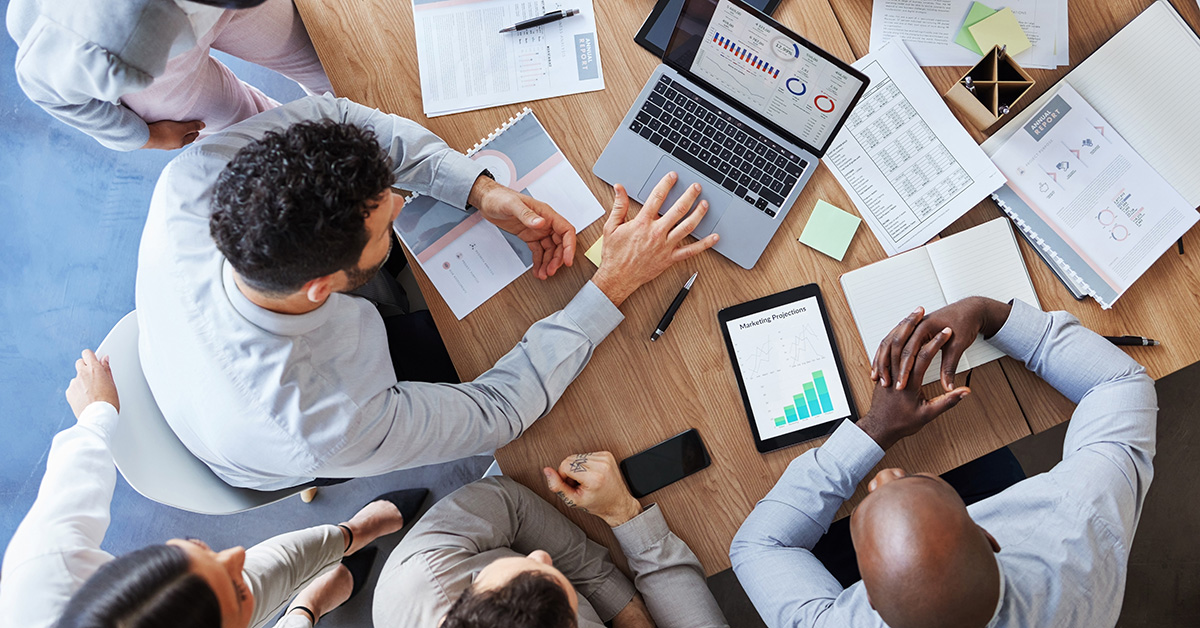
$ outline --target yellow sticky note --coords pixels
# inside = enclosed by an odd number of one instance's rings
[[[843,259],[851,241],[862,219],[819,199],[798,241],[840,261]]]
[[[1010,8],[1005,8],[968,27],[978,46],[985,53],[997,45],[1007,46],[1006,52],[1009,56],[1018,54],[1030,48],[1031,44],[1019,24],[1015,16]]]
[[[585,253],[586,258],[598,267],[600,266],[602,260],[603,236],[601,236]]]

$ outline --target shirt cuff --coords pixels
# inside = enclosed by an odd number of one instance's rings
[[[78,420],[79,424],[96,430],[108,441],[116,430],[118,419],[118,410],[111,404],[104,401],[96,401],[89,404],[81,414]]]
[[[433,180],[433,187],[429,196],[458,208],[466,208],[470,193],[476,181],[485,169],[482,165],[460,153],[448,150],[437,166]]]
[[[1010,356],[1026,363],[1040,344],[1050,322],[1051,314],[1042,311],[1018,299],[1014,299],[1009,316],[1000,330],[992,338],[986,339],[990,344]]]
[[[635,555],[645,552],[661,542],[670,532],[661,510],[654,503],[644,509],[642,513],[622,524],[612,529],[614,534],[626,555]]]
[[[855,423],[845,420],[819,449],[824,459],[833,461],[832,463],[840,468],[845,476],[855,478],[855,486],[883,459],[885,451]]]
[[[566,307],[563,311],[583,332],[595,346],[602,341],[624,320],[624,316],[606,295],[589,280]]]

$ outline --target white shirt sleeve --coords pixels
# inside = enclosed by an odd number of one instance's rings
[[[110,509],[116,473],[108,441],[118,419],[117,410],[107,402],[95,402],[86,407],[77,424],[55,435],[48,457],[46,471],[34,504],[16,531],[5,553],[0,578],[0,626],[31,628],[49,628],[56,623],[72,594],[101,566],[114,558],[99,548],[110,521]]]

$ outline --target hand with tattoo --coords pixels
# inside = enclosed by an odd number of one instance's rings
[[[630,520],[642,512],[641,504],[631,496],[620,474],[616,460],[609,451],[570,455],[555,469],[548,467],[542,469],[549,487],[568,507],[582,510],[600,517],[613,528]]]

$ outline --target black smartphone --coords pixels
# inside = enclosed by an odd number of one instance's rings
[[[620,469],[633,496],[640,498],[707,467],[712,463],[698,431],[693,428],[621,461]]]

